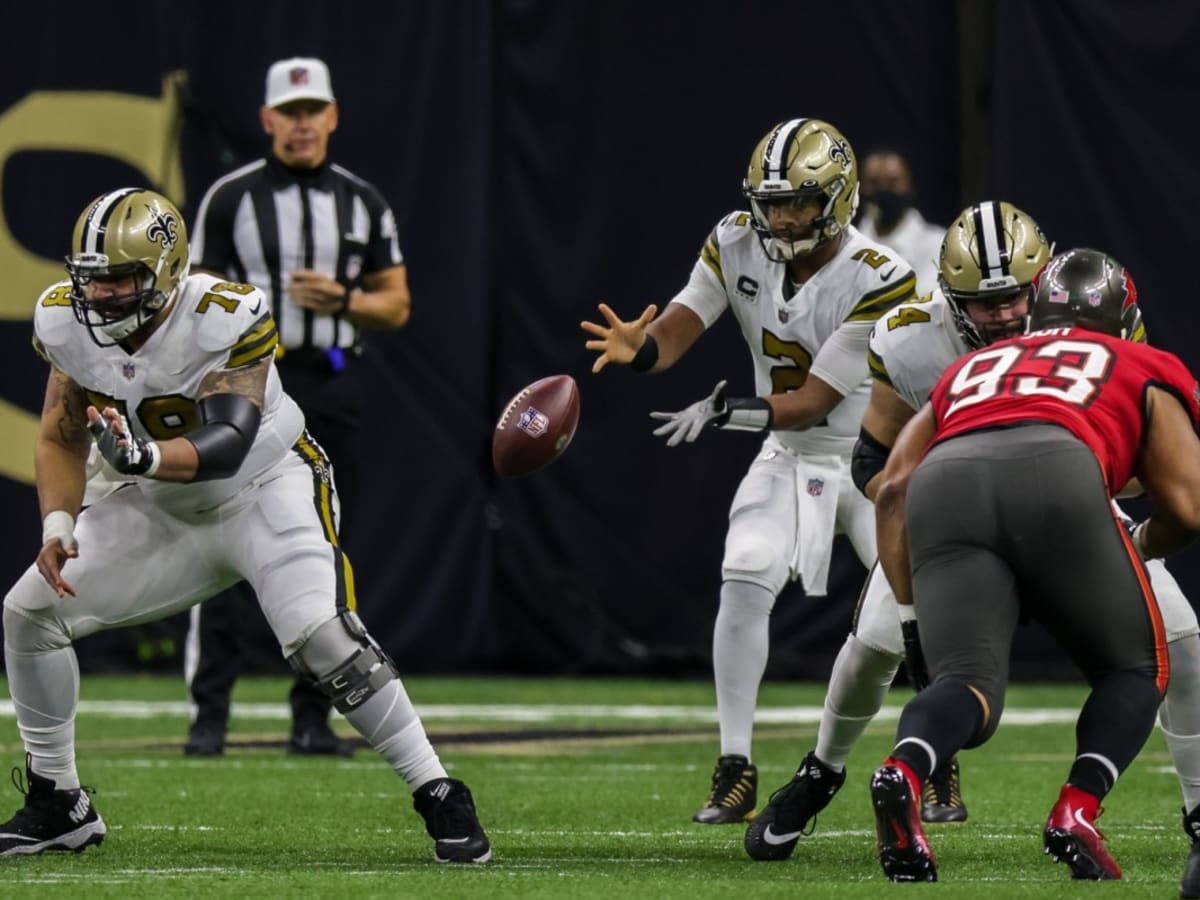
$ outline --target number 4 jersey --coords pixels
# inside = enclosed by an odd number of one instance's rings
[[[184,435],[199,425],[196,400],[201,381],[212,372],[249,365],[271,355],[277,343],[276,326],[261,291],[247,285],[230,283],[206,274],[193,274],[183,281],[164,321],[139,350],[131,354],[119,346],[99,347],[76,317],[69,298],[70,282],[55,284],[41,294],[34,313],[35,345],[54,367],[66,374],[85,391],[89,403],[101,410],[110,405],[125,414],[134,435],[160,441]],[[288,454],[304,428],[303,413],[284,392],[273,366],[268,377],[262,420],[254,442],[238,474],[226,479],[184,484],[140,479],[141,489],[160,504],[179,514],[207,512],[261,476]]]
[[[1171,392],[1186,408],[1194,426],[1200,422],[1200,391],[1195,378],[1177,357],[1159,349],[1089,330],[1060,328],[1043,331],[995,344],[963,357],[949,367],[938,382],[930,398],[938,424],[936,443],[963,433],[1024,422],[1046,422],[1062,426],[1088,445],[1100,462],[1110,491],[1115,495],[1133,476],[1146,422],[1143,401],[1146,389],[1151,386]]]

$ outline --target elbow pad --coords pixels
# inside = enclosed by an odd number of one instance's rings
[[[197,405],[201,422],[201,426],[185,436],[194,446],[198,455],[198,467],[193,481],[207,481],[230,477],[238,471],[246,457],[256,437],[262,413],[253,402],[241,394],[219,393],[202,398]]]
[[[865,495],[867,485],[873,477],[884,469],[891,449],[880,442],[872,435],[864,429],[860,429],[860,435],[852,451],[851,472],[854,485]]]

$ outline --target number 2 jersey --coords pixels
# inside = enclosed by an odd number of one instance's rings
[[[964,433],[1026,422],[1046,422],[1066,428],[1093,451],[1100,463],[1110,492],[1114,495],[1133,477],[1145,429],[1144,399],[1147,388],[1158,387],[1176,396],[1186,409],[1194,427],[1200,423],[1200,385],[1177,356],[1161,350],[1097,332],[1075,328],[1055,328],[1003,341],[968,355],[951,364],[936,385],[930,399],[938,424],[936,443]]]
[[[733,212],[720,221],[705,243],[687,286],[673,301],[689,307],[709,328],[727,308],[733,310],[754,361],[756,393],[761,396],[798,389],[812,373],[845,396],[821,424],[802,431],[773,431],[774,437],[797,454],[850,454],[869,398],[867,342],[874,321],[898,303],[914,297],[915,277],[910,266],[887,248],[848,226],[837,254],[801,286],[791,285],[786,265],[767,258],[747,212]]]
[[[84,389],[89,403],[101,410],[111,405],[126,416],[133,435],[158,441],[186,435],[200,424],[195,400],[202,379],[212,372],[249,365],[271,356],[277,343],[276,326],[262,292],[249,286],[231,283],[206,274],[193,274],[183,281],[164,321],[140,349],[131,354],[119,346],[98,347],[86,327],[77,320],[69,299],[70,282],[55,283],[40,296],[33,315],[37,347],[50,362]],[[290,453],[305,426],[302,412],[284,391],[273,365],[269,371],[261,422],[255,439],[239,471],[229,478],[193,483],[176,483],[138,478],[141,490],[165,508],[179,515],[203,514],[244,489]]]

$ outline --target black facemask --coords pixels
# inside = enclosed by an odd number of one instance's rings
[[[914,196],[912,192],[898,193],[887,190],[880,190],[864,198],[865,203],[872,204],[878,210],[877,217],[877,228],[886,231],[894,227],[913,204]]]

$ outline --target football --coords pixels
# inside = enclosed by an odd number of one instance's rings
[[[561,456],[574,436],[580,413],[579,391],[576,382],[569,375],[556,375],[541,379],[525,387],[510,400],[497,421],[493,437],[493,464],[497,474],[505,477],[528,475],[545,467]]]

